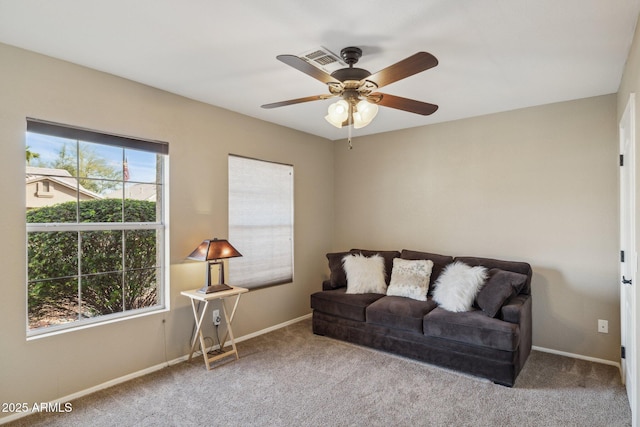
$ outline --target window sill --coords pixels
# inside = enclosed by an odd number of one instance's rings
[[[88,322],[72,326],[63,325],[61,326],[54,326],[41,330],[27,331],[26,341],[32,341],[45,338],[100,326],[138,318],[164,313],[169,311],[169,307],[155,307],[150,309],[133,314],[122,315],[120,314],[111,318],[105,319],[103,315],[102,318],[93,320],[90,318]]]

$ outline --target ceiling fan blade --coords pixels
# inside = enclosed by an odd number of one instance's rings
[[[328,95],[321,95],[311,96],[300,98],[284,101],[273,103],[263,105],[260,107],[267,109],[275,108],[290,105],[307,102],[332,98],[337,95],[326,94]]]
[[[370,95],[372,101],[375,102],[379,98],[376,104],[422,115],[429,115],[434,113],[438,109],[437,105],[432,104],[397,96],[380,93],[374,93]]]
[[[361,81],[362,85],[366,80],[374,82],[379,88],[426,70],[438,65],[438,60],[432,55],[426,52],[419,52],[371,75]]]
[[[331,83],[335,83],[340,84],[341,82],[333,77],[329,74],[312,65],[300,58],[294,55],[278,55],[276,58],[282,62],[314,78],[326,84]]]

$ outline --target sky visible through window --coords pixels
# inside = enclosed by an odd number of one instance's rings
[[[132,182],[152,183],[156,181],[156,154],[150,152],[99,144],[89,143],[93,154],[102,159],[115,170],[123,170],[123,159],[126,159],[129,173],[129,177],[127,181]],[[35,133],[27,132],[27,139],[26,144],[29,151],[37,156],[30,161],[29,165],[39,167],[52,167],[59,157],[61,149],[65,148],[68,153],[75,153],[76,140],[68,139]]]

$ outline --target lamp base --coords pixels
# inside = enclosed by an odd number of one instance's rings
[[[211,286],[206,285],[199,289],[198,292],[207,294],[221,291],[230,290],[233,288],[225,284],[218,284],[216,285],[209,285]]]

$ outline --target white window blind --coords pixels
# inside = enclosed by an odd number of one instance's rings
[[[228,168],[229,174],[229,242],[244,256],[229,260],[229,284],[252,288],[293,282],[293,166],[230,155]]]

